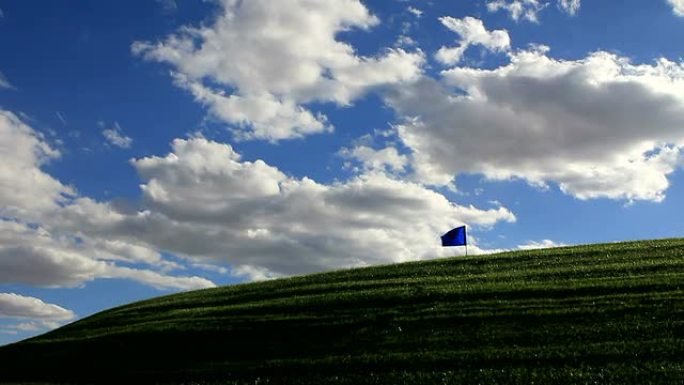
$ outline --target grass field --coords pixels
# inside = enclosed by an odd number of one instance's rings
[[[84,383],[265,384],[684,384],[684,238],[513,252],[366,268],[189,292],[135,303],[105,311],[35,338],[0,348],[0,381],[61,384]]]

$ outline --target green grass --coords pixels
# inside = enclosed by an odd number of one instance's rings
[[[0,348],[0,381],[62,384],[81,383],[236,384],[653,384],[680,384],[684,382],[684,238],[524,251],[357,269],[183,293],[140,302],[102,312],[38,337]]]

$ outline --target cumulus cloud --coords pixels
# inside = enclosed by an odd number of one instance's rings
[[[45,287],[73,287],[85,282],[100,278],[119,278],[130,279],[160,289],[192,289],[212,287],[212,282],[200,277],[174,277],[150,270],[136,269],[115,264],[108,260],[126,260],[130,262],[145,262],[156,267],[163,267],[164,263],[157,253],[145,258],[136,258],[135,250],[131,251],[135,246],[123,244],[113,246],[97,244],[106,241],[87,239],[76,239],[53,234],[44,228],[3,220],[0,224],[0,283],[19,283]]]
[[[673,13],[678,16],[684,17],[684,0],[667,0],[668,3],[671,7],[672,5]]]
[[[423,11],[415,7],[411,6],[410,5],[407,9],[407,11],[415,16],[415,17],[419,18],[422,16],[423,12]]]
[[[515,216],[505,207],[483,209],[453,204],[443,196],[418,184],[394,179],[378,168],[402,168],[406,158],[391,150],[356,149],[349,152],[369,165],[362,174],[344,182],[321,184],[307,178],[297,179],[262,161],[244,161],[231,146],[199,138],[173,141],[173,152],[163,157],[151,156],[131,161],[142,179],[143,210],[124,214],[111,206],[73,193],[68,198],[58,193],[65,187],[52,178],[53,190],[46,192],[49,197],[64,197],[58,204],[52,201],[40,208],[23,201],[0,222],[0,282],[53,287],[74,286],[97,278],[127,278],[155,287],[188,289],[213,286],[212,282],[199,277],[177,277],[164,273],[181,267],[163,258],[161,252],[167,252],[196,263],[216,262],[231,265],[230,274],[259,279],[348,267],[435,257],[446,254],[439,245],[438,234],[460,223],[488,228],[501,221],[515,222]],[[27,126],[16,120],[16,124],[25,129],[18,142],[27,141],[24,152],[58,155]],[[36,158],[21,153],[30,169],[46,177]],[[151,269],[138,268],[142,263]]]
[[[501,10],[507,12],[514,21],[524,20],[535,23],[539,22],[538,14],[548,6],[549,2],[534,0],[489,0],[486,5],[489,12],[495,12]],[[581,0],[557,0],[557,8],[571,16],[576,15],[581,6]],[[673,2],[681,0],[667,0]]]
[[[65,202],[67,197],[75,194],[74,189],[64,185],[47,174],[41,171],[40,167],[51,160],[60,156],[59,152],[47,144],[42,135],[34,131],[11,112],[0,110],[0,156],[2,160],[0,164],[0,187],[0,215],[16,215],[25,216],[33,212],[55,209]]]
[[[521,178],[539,187],[551,182],[557,183],[561,190],[580,199],[600,198],[661,201],[669,185],[668,176],[679,164],[684,143],[684,65],[663,59],[651,64],[634,64],[624,57],[605,52],[596,52],[581,60],[558,60],[547,56],[548,48],[541,46],[511,54],[511,64],[488,70],[464,67],[442,71],[443,83],[426,78],[408,87],[403,87],[388,96],[388,102],[405,120],[397,131],[405,145],[412,149],[412,164],[419,179],[429,183],[446,184],[459,172],[480,173],[494,180]],[[454,87],[463,92],[456,95],[449,90]]]
[[[384,173],[368,172],[348,181],[324,185],[307,178],[296,179],[261,161],[243,161],[231,146],[198,138],[173,141],[173,152],[163,157],[149,157],[132,161],[144,182],[143,193],[149,212],[144,216],[138,217],[134,226],[137,236],[159,249],[170,250],[181,255],[228,261],[234,268],[234,273],[260,278],[441,256],[445,253],[439,246],[438,235],[446,229],[462,223],[489,227],[500,221],[515,221],[515,216],[504,207],[483,210],[451,203],[445,197],[418,184],[393,179]]]
[[[378,150],[365,145],[359,145],[352,148],[343,148],[340,152],[340,156],[357,161],[361,163],[363,170],[371,170],[386,171],[400,173],[404,171],[408,163],[408,159],[406,155],[402,154],[394,147],[386,147]]]
[[[0,318],[18,319],[24,321],[16,324],[3,325],[5,333],[15,334],[20,331],[34,331],[54,328],[65,322],[75,318],[75,314],[70,310],[66,309],[54,304],[48,304],[37,298],[19,295],[14,293],[0,293]]]
[[[402,47],[409,47],[417,45],[417,43],[412,37],[405,35],[400,35],[395,43],[395,46]]]
[[[162,258],[162,252],[173,254],[192,263],[229,263],[231,274],[261,279],[332,269],[430,258],[448,255],[439,245],[439,234],[461,223],[485,229],[501,221],[512,222],[517,218],[502,206],[486,209],[454,204],[442,195],[419,184],[395,179],[384,171],[402,168],[407,159],[392,150],[375,150],[358,146],[349,153],[369,165],[361,174],[346,181],[322,184],[308,178],[294,178],[261,160],[246,161],[229,145],[198,138],[174,140],[172,152],[165,156],[150,156],[130,161],[142,179],[143,208],[136,212],[119,212],[107,203],[80,196],[41,170],[41,163],[59,156],[40,135],[9,112],[3,112],[0,130],[0,145],[5,150],[1,167],[4,183],[21,190],[14,194],[1,195],[2,218],[0,222],[0,283],[19,283],[47,287],[71,287],[99,278],[126,278],[159,288],[191,289],[214,286],[212,282],[201,277],[173,276],[167,273],[183,267]],[[21,179],[28,174],[43,182],[23,186]],[[41,191],[37,204],[23,196]]]
[[[452,65],[458,63],[469,46],[474,45],[480,45],[489,51],[498,52],[506,51],[510,49],[510,38],[506,30],[500,30],[488,31],[481,20],[470,16],[460,19],[447,16],[439,18],[440,22],[446,27],[460,36],[459,47],[450,47],[442,46],[436,53],[435,58],[443,64]]]
[[[102,134],[109,143],[117,147],[126,149],[131,147],[133,140],[129,137],[124,134],[118,122],[114,122],[113,127],[102,130]]]
[[[56,305],[46,303],[37,298],[24,296],[13,293],[0,293],[0,317],[19,318],[27,318],[58,321],[67,321],[73,319],[76,315],[71,311]]]
[[[568,246],[563,243],[558,243],[548,239],[545,239],[541,241],[530,241],[517,247],[520,250],[529,250],[549,248]]]
[[[501,10],[508,12],[511,18],[517,22],[521,19],[536,23],[538,22],[538,13],[544,9],[549,4],[536,0],[495,0],[491,1],[488,1],[486,5],[489,12],[495,12]]]
[[[580,0],[559,0],[558,2],[558,6],[561,10],[565,12],[571,16],[573,16],[578,12],[581,5],[581,4]]]
[[[191,92],[197,101],[206,106],[214,116],[222,120],[233,123],[237,127],[233,132],[237,139],[260,139],[273,141],[303,137],[315,133],[332,131],[333,127],[327,122],[327,118],[321,114],[314,115],[311,111],[296,104],[288,98],[278,98],[269,93],[248,96],[228,95],[219,90],[214,90],[205,86],[201,82],[189,80],[185,75],[175,74],[175,83]]]
[[[92,279],[105,268],[104,264],[93,259],[83,256],[75,246],[67,240],[54,237],[43,228],[32,228],[31,226],[11,221],[2,220],[0,224],[1,231],[0,236],[0,282],[7,283],[20,283],[43,286],[74,286],[79,283]]]
[[[132,45],[133,53],[147,59],[171,64],[176,74],[176,84],[187,89],[218,118],[236,127],[242,138],[274,140],[298,137],[313,133],[330,131],[331,127],[323,115],[313,113],[304,105],[311,102],[331,102],[341,105],[348,105],[372,88],[414,80],[420,75],[424,56],[420,51],[408,52],[400,48],[388,49],[372,57],[357,55],[352,45],[335,39],[339,32],[355,29],[367,30],[378,24],[379,20],[358,0],[290,0],[275,2],[267,0],[242,1],[223,0],[221,12],[211,26],[185,27],[158,43],[136,42]]]
[[[75,314],[71,311],[54,304],[48,304],[37,298],[19,295],[14,293],[0,293],[0,318],[12,319],[22,321],[16,324],[6,323],[3,324],[3,328],[0,333],[9,334],[16,334],[20,332],[32,332],[47,329],[54,329],[62,324],[75,318]]]
[[[43,164],[60,156],[59,152],[51,147],[40,134],[24,123],[11,112],[0,110],[0,187],[0,236],[0,283],[20,283],[46,287],[73,286],[98,278],[128,278],[154,287],[184,289],[208,287],[214,284],[200,277],[174,277],[156,271],[129,267],[124,264],[146,264],[155,269],[173,269],[179,267],[168,261],[164,261],[159,253],[136,240],[118,239],[111,234],[96,234],[88,228],[119,222],[124,216],[115,212],[110,206],[78,195],[74,189],[66,186],[40,169]]]

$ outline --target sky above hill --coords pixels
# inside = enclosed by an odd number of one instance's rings
[[[0,344],[20,340],[112,306],[173,292],[336,269],[460,255],[464,250],[440,247],[439,236],[455,226],[468,225],[470,253],[684,235],[684,159],[684,65],[681,41],[684,36],[684,0],[627,0],[619,3],[591,0],[480,0],[476,1],[366,0],[238,0],[76,1],[0,0]]]

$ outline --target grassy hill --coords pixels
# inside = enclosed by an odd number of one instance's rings
[[[234,384],[683,384],[684,378],[684,238],[514,252],[349,270],[250,284],[195,291],[143,301],[105,311],[30,340],[0,348],[0,382]]]

